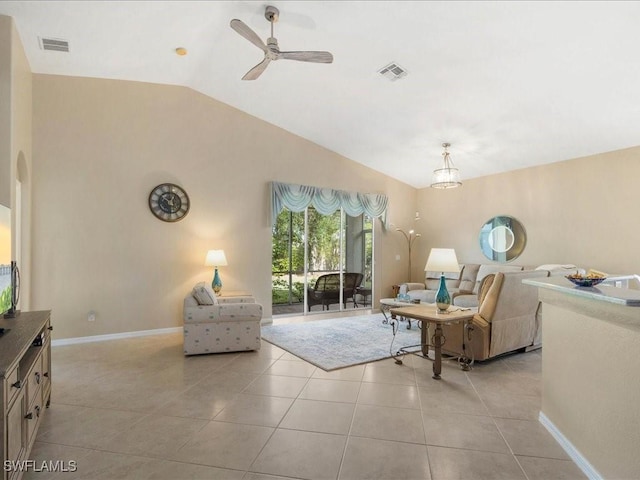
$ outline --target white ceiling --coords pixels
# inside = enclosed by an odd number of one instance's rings
[[[640,145],[640,59],[640,1],[471,2],[417,1],[240,1],[1,1],[0,14],[13,16],[33,73],[120,79],[187,86],[413,186],[429,186],[432,172],[442,164],[442,142],[449,142],[451,157],[464,179]],[[264,57],[262,52],[229,27],[230,20],[238,17],[266,41],[270,29],[263,10],[268,3],[281,9],[274,33],[282,50],[328,50],[334,54],[334,64],[314,64],[284,60],[272,63],[257,81],[241,81],[241,77]],[[69,40],[70,53],[40,50],[38,36]],[[407,77],[391,82],[376,72],[392,61],[407,69]],[[175,55],[175,47],[187,47],[189,54],[183,57]]]

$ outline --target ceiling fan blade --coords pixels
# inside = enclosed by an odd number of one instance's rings
[[[266,45],[255,32],[242,21],[237,19],[233,19],[230,23],[231,28],[235,30],[239,34],[265,52],[269,51]]]
[[[245,74],[242,78],[242,80],[254,80],[258,78],[264,71],[270,62],[271,61],[269,58],[265,57],[263,61],[255,66]]]
[[[290,51],[288,52],[279,52],[278,58],[288,59],[300,61],[319,63],[333,63],[333,56],[331,53],[323,51]]]

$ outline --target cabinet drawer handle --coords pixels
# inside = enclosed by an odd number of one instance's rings
[[[20,389],[22,387],[22,383],[21,380],[19,380],[12,384],[11,385],[11,386],[17,389]]]
[[[53,326],[49,326],[47,329],[51,331],[52,329],[53,331]]]
[[[36,416],[39,417],[40,415],[41,410],[40,406],[35,406]]]
[[[40,384],[41,376],[39,372],[35,372],[36,384]]]
[[[43,376],[48,378],[49,376],[49,372],[45,372],[44,374],[43,372]]]
[[[23,417],[26,419],[33,419],[33,414],[34,413],[30,412]]]

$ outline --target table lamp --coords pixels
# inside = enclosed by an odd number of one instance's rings
[[[215,266],[214,274],[212,282],[212,287],[213,291],[217,294],[219,293],[222,287],[222,282],[219,275],[218,268],[220,266],[226,266],[228,265],[225,254],[223,250],[209,250],[206,256],[205,261],[205,266]]]
[[[451,297],[447,290],[444,272],[459,272],[460,270],[456,254],[454,249],[438,248],[432,248],[425,267],[425,271],[430,271],[441,272],[440,283],[435,297],[438,313],[445,313],[451,304]]]

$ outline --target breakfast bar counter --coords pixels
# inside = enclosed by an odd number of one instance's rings
[[[640,306],[640,290],[636,290],[625,288],[620,288],[604,284],[602,284],[592,287],[579,287],[573,284],[568,280],[560,276],[553,276],[540,279],[523,280],[523,283],[536,286],[555,291],[565,293],[569,295],[584,298],[588,298],[603,302],[626,306]]]
[[[577,287],[562,276],[523,280],[526,284],[538,287],[543,322],[542,335],[542,399],[539,420],[552,434],[589,478],[620,479],[640,478],[640,382],[640,291],[601,284],[593,287]]]

